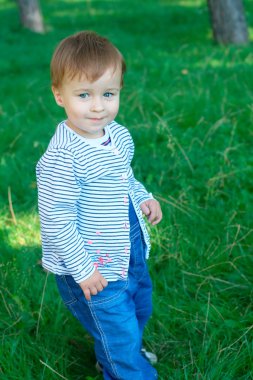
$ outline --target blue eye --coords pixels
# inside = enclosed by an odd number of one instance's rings
[[[113,93],[109,92],[105,92],[107,93],[104,93],[104,97],[109,98],[113,96]]]
[[[79,97],[83,99],[87,98],[89,95],[88,93],[82,93],[78,95],[80,96]]]

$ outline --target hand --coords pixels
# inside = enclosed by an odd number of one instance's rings
[[[161,221],[162,217],[162,213],[160,205],[158,201],[154,199],[148,199],[148,200],[141,203],[140,207],[143,213],[148,217],[148,221],[153,225],[155,225],[159,223]]]
[[[108,284],[107,280],[103,277],[97,269],[96,269],[92,275],[87,279],[78,284],[80,285],[80,286],[83,291],[85,297],[88,302],[91,298],[91,295],[96,295],[97,293],[102,291]]]

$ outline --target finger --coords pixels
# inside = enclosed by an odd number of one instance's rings
[[[162,219],[162,212],[159,212],[156,218],[152,223],[152,225],[155,225],[159,223]]]
[[[156,203],[151,203],[150,206],[150,214],[148,218],[149,222],[153,224],[153,222],[155,222],[159,217],[160,210],[159,207],[157,207]]]
[[[150,208],[150,213],[148,218],[149,222],[153,223],[152,222],[157,218],[157,213],[155,208],[151,207]]]
[[[141,209],[142,211],[145,215],[149,215],[150,213],[150,209],[145,203],[141,205]]]
[[[157,217],[152,223],[152,225],[154,225],[158,224],[161,220],[162,218],[161,217]]]
[[[104,278],[102,278],[101,281],[100,281],[103,287],[103,288],[107,287],[108,283],[106,279]]]
[[[90,287],[90,294],[93,295],[97,295],[98,291],[96,287],[94,285],[91,289]]]
[[[91,299],[90,289],[86,288],[87,289],[83,290],[84,295],[86,299],[86,300],[90,301]]]
[[[98,292],[101,292],[103,289],[104,288],[101,282],[97,284],[96,283],[96,288]]]

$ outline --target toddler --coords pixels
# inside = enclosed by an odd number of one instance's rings
[[[146,215],[152,225],[159,223],[162,217],[160,205],[134,177],[131,165],[134,152],[134,145],[129,131],[115,121],[119,106],[123,77],[126,67],[123,57],[116,47],[106,39],[89,30],[68,37],[59,43],[55,51],[51,63],[52,90],[56,103],[65,110],[66,119],[60,123],[45,153],[38,162],[36,171],[37,175],[39,209],[43,254],[42,262],[45,269],[55,274],[57,285],[61,296],[66,306],[94,338],[97,367],[101,369],[105,380],[152,380],[157,378],[157,372],[148,359],[150,355],[142,347],[142,338],[144,327],[152,312],[151,295],[152,287],[146,263],[150,248],[150,241],[142,215]]]

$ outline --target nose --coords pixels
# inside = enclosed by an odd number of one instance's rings
[[[102,112],[104,109],[103,100],[99,97],[94,97],[92,100],[91,107],[91,111],[96,112]]]

